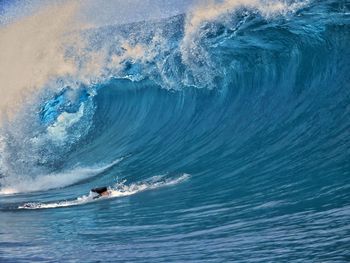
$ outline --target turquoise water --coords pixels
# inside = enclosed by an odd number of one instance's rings
[[[350,49],[350,6],[347,1],[301,1],[294,7],[290,1],[282,11],[266,14],[261,7],[248,5],[228,8],[213,18],[204,18],[196,29],[189,30],[189,20],[197,15],[194,11],[156,20],[98,27],[82,31],[87,43],[85,54],[106,53],[97,77],[87,82],[74,75],[57,77],[46,83],[33,102],[29,101],[14,120],[6,120],[1,128],[0,197],[0,262],[285,262],[348,262],[350,258]],[[112,196],[95,200],[89,190],[99,186],[108,186]],[[72,56],[83,66],[85,57],[75,57],[77,50],[68,48],[66,56]],[[110,62],[113,55],[119,58],[117,65]]]

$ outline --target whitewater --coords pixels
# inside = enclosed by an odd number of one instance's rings
[[[159,0],[95,1],[36,0],[12,1],[4,0],[0,5],[0,262],[349,262],[350,255],[350,2],[342,0],[247,0],[163,1]],[[90,189],[106,185],[110,195],[96,199]]]

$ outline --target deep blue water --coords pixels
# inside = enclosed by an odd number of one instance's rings
[[[47,84],[34,104],[29,104],[16,120],[7,122],[1,129],[0,226],[0,262],[322,262],[350,262],[350,2],[329,0],[305,2],[293,10],[265,16],[259,8],[239,7],[208,21],[204,20],[194,34],[187,35],[185,26],[191,14],[184,14],[160,20],[96,28],[83,32],[89,41],[87,52],[105,51],[110,59],[115,55],[123,58],[117,70],[107,63],[100,77],[89,83],[60,77]],[[109,186],[114,196],[93,201],[89,189],[104,185]],[[126,39],[132,47],[147,47],[146,53],[131,58],[123,54],[130,50],[120,44]],[[23,209],[23,205],[29,203],[31,209]]]

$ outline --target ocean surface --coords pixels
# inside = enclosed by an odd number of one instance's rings
[[[0,108],[2,113],[0,128],[0,262],[289,262],[350,262],[350,1],[331,0],[289,1],[227,0],[223,1],[180,1],[178,9],[152,13],[133,21],[89,24],[82,17],[84,2],[72,7],[62,1],[51,7],[36,8],[23,15],[13,16],[21,7],[20,2],[0,1]],[[90,188],[108,186],[110,196],[96,199]],[[101,9],[89,10],[89,15],[102,16]],[[161,1],[153,1],[154,5],[166,5]],[[124,1],[125,15],[129,1]],[[77,17],[85,23],[75,23]]]

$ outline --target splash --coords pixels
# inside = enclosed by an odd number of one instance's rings
[[[99,201],[105,199],[113,198],[122,197],[133,195],[144,191],[156,189],[163,187],[175,185],[183,182],[190,178],[190,174],[183,174],[172,178],[168,178],[164,175],[151,177],[148,180],[130,184],[126,184],[126,180],[120,182],[109,188],[110,195],[108,196],[95,199],[95,194],[91,192],[87,195],[81,196],[74,200],[70,200],[54,202],[50,203],[36,203],[34,202],[28,203],[18,206],[18,209],[41,209],[54,208],[74,206]]]

